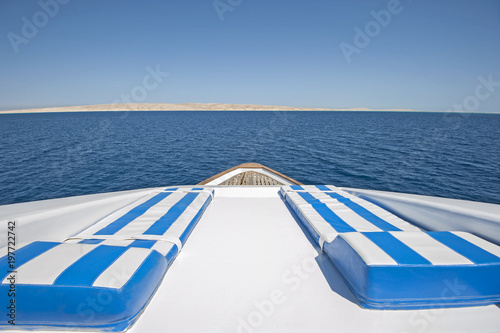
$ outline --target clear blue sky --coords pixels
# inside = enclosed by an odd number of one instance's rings
[[[486,87],[477,78],[500,82],[500,0],[402,0],[391,15],[390,22],[376,23],[371,11],[387,11],[391,1],[313,0],[218,0],[219,14],[211,0],[61,0],[56,14],[53,0],[1,0],[0,5],[0,110],[34,107],[111,103],[134,90],[141,102],[160,103],[200,102],[205,103],[240,103],[319,107],[409,108],[423,110],[447,110],[467,99],[470,107],[482,111],[500,111],[500,83]],[[340,44],[355,46],[355,27],[372,29],[369,45],[358,42],[357,53],[351,53],[349,63]],[[161,71],[170,73],[159,84],[147,78],[148,90],[140,88],[148,74],[147,68],[155,69],[158,65]],[[32,23],[38,32],[28,28]]]

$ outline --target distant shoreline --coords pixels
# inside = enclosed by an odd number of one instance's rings
[[[44,108],[26,109],[0,111],[0,114],[38,113],[80,112],[105,112],[114,111],[118,112],[131,111],[364,111],[368,112],[375,111],[398,112],[418,112],[441,113],[449,112],[462,113],[469,113],[471,112],[451,111],[428,111],[408,109],[380,109],[358,108],[341,109],[321,108],[290,107],[286,106],[266,105],[242,104],[197,103],[182,103],[178,104],[160,103],[120,103],[118,104],[106,104]],[[491,113],[495,114],[497,112],[472,112],[475,113]]]
[[[266,105],[242,104],[230,104],[208,103],[183,103],[179,104],[159,103],[121,103],[117,104],[105,104],[61,107],[56,107],[12,110],[0,111],[0,114],[4,113],[43,113],[66,112],[83,112],[116,111],[414,111],[416,110],[404,109],[376,110],[365,108],[338,109],[322,108],[290,107],[286,106]]]

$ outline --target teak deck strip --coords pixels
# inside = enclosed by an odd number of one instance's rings
[[[252,171],[247,171],[236,175],[225,181],[220,184],[223,185],[257,185],[261,186],[278,185],[284,185],[283,183],[279,182],[272,178],[268,176],[258,172]]]
[[[260,185],[264,186],[277,185],[284,185],[270,177],[258,172],[252,171],[245,171],[223,182],[221,185]],[[285,179],[293,184],[297,185],[301,185],[303,184],[285,175],[263,165],[256,163],[245,163],[224,171],[209,178],[197,184],[198,185],[205,185],[210,182],[232,171],[239,169],[249,169],[260,168],[272,173],[280,177]]]

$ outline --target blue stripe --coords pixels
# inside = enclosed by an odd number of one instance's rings
[[[149,248],[150,248],[157,242],[154,240],[145,240],[137,239],[128,246],[130,247]]]
[[[356,230],[339,217],[330,209],[323,203],[322,203],[317,199],[313,197],[310,193],[304,192],[298,192],[301,197],[309,203],[311,203],[312,207],[339,233],[348,232],[356,232]]]
[[[323,202],[316,198],[314,196],[307,192],[298,192],[299,195],[310,204],[324,204]]]
[[[185,210],[194,200],[200,193],[188,193],[172,207],[168,211],[167,213],[158,220],[147,230],[142,234],[147,235],[163,235]]]
[[[99,246],[82,257],[70,266],[63,272],[60,274],[53,284],[56,285],[81,286],[91,286],[98,277],[117,259],[128,249],[127,247],[115,246],[108,246],[102,245]]]
[[[362,232],[367,237],[385,252],[395,260],[398,264],[405,265],[432,265],[429,261],[420,255],[412,249],[389,233],[387,232]]]
[[[354,202],[349,199],[344,197],[337,193],[330,192],[326,194],[342,203],[360,216],[373,224],[379,228],[384,231],[402,231],[398,228],[379,217],[360,205]]]
[[[196,191],[200,191],[205,189],[203,188],[194,188],[191,190]]]
[[[192,221],[190,221],[188,225],[182,234],[179,238],[183,245],[186,242],[187,238],[195,227],[198,222],[208,206],[211,202],[213,197],[209,196],[201,208],[195,216]]]
[[[179,189],[177,188],[169,188],[167,189],[163,190],[165,191],[176,191]]]
[[[305,190],[299,185],[291,185],[290,187],[291,189],[296,191],[300,191]]]
[[[339,217],[324,204],[312,204],[313,208],[339,233],[350,232],[355,232],[358,231],[349,225]]]
[[[8,255],[0,258],[0,274],[5,274],[0,281],[3,281],[7,275],[7,271],[15,270],[24,264],[30,261],[36,257],[60,244],[55,242],[33,242],[19,249],[14,252],[15,262],[15,266],[13,270],[9,265]]]
[[[469,259],[477,264],[498,263],[500,260],[500,258],[481,248],[454,234],[449,232],[431,232],[427,234],[450,248],[456,252]]]
[[[120,230],[124,227],[129,223],[145,213],[147,210],[174,192],[162,192],[152,198],[132,209],[130,211],[107,226],[95,233],[95,235],[110,235],[114,234]]]
[[[103,239],[85,239],[81,241],[80,240],[79,244],[98,244],[104,241]]]
[[[330,189],[325,185],[315,185],[319,190],[324,191],[331,191],[331,189]]]

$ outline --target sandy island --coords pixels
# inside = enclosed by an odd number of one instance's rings
[[[337,109],[321,108],[289,107],[285,106],[265,105],[243,104],[230,104],[208,103],[183,103],[179,104],[159,103],[119,103],[117,104],[105,104],[77,106],[53,107],[45,108],[27,109],[0,111],[0,114],[15,113],[41,113],[64,112],[86,112],[109,111],[219,111],[308,111],[415,111],[410,109],[396,109],[378,110],[366,108]]]

